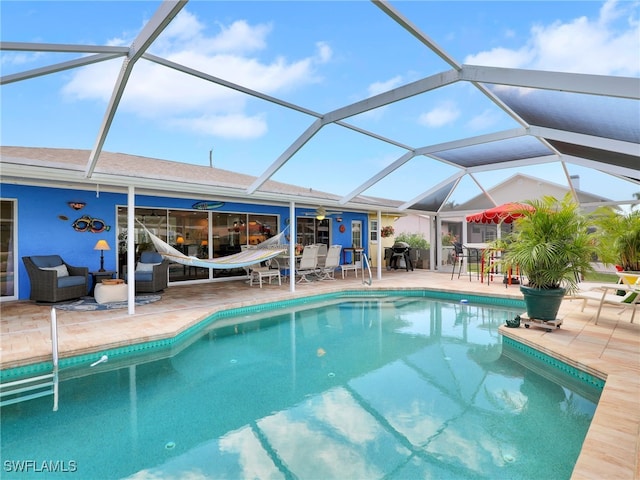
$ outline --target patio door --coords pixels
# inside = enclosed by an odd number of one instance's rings
[[[15,237],[17,229],[16,200],[1,200],[0,205],[0,301],[13,300],[17,299],[15,271],[17,270],[15,249],[16,243]]]
[[[362,234],[362,221],[356,220],[351,221],[351,230],[352,248],[362,248],[363,243]],[[361,265],[361,253],[354,253],[354,261],[357,265]]]

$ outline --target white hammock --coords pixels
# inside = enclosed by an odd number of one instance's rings
[[[273,258],[287,251],[288,245],[282,244],[282,239],[286,230],[260,244],[255,248],[251,248],[231,255],[210,259],[202,259],[192,256],[186,255],[162,240],[147,229],[146,226],[142,225],[148,235],[151,239],[158,253],[168,260],[185,265],[190,266],[201,267],[213,269],[226,269],[241,268],[259,263]]]

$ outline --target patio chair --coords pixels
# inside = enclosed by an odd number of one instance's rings
[[[466,259],[467,268],[469,276],[469,280],[471,281],[471,270],[469,267],[472,260],[477,266],[479,257],[477,250],[473,250],[473,254],[469,248],[464,247],[462,243],[458,242],[454,242],[453,245],[454,248],[453,253],[453,268],[451,278],[452,281],[456,270],[456,265],[458,265],[458,278],[460,278],[464,261]],[[479,269],[477,273],[479,277]]]
[[[298,283],[303,281],[310,282],[308,276],[317,273],[317,256],[319,248],[318,245],[306,245],[303,250],[300,262],[295,272],[296,277],[300,277]]]
[[[328,249],[324,265],[319,268],[318,274],[320,280],[335,280],[335,273],[336,269],[340,267],[340,257],[342,246],[340,245],[333,245]]]
[[[590,299],[599,303],[594,323],[597,325],[602,309],[605,305],[617,306],[622,309],[620,313],[624,312],[627,309],[632,309],[632,313],[630,323],[633,323],[637,307],[640,303],[640,274],[633,274],[622,272],[617,272],[623,283],[616,283],[599,285],[592,290],[585,291],[581,291],[573,295],[572,298],[583,300],[581,311],[583,311]],[[608,293],[612,290],[619,293]],[[595,290],[602,290],[600,292]]]
[[[21,257],[29,276],[31,288],[30,299],[39,302],[48,302],[52,303],[79,298],[88,294],[89,276],[88,267],[82,267],[72,266],[67,263],[58,255],[38,255]]]
[[[168,268],[171,262],[163,258],[159,253],[152,251],[146,251],[142,253],[135,270],[135,289],[136,293],[140,292],[147,293],[152,293],[164,290],[168,285]],[[127,268],[125,264],[124,269],[124,277],[126,281],[128,277]]]
[[[318,258],[317,262],[317,266],[320,270],[324,266],[327,260],[328,249],[327,245],[323,243],[319,243],[318,246],[318,252],[317,256]]]
[[[249,267],[249,285],[253,286],[254,280],[257,280],[261,289],[264,278],[268,278],[268,282],[270,285],[273,279],[277,279],[280,286],[282,285],[280,264],[274,257],[273,259],[266,261],[263,266],[259,264]]]

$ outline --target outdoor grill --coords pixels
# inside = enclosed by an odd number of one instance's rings
[[[390,255],[389,262],[389,267],[395,269],[405,267],[407,271],[413,270],[413,265],[410,257],[410,253],[411,247],[405,242],[397,242],[389,249],[390,251],[386,253]]]

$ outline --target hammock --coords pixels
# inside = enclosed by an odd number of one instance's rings
[[[149,231],[145,226],[141,224],[153,243],[156,249],[162,256],[168,260],[188,266],[201,267],[213,269],[228,269],[241,268],[256,264],[273,258],[288,250],[288,245],[282,243],[281,241],[286,230],[260,244],[255,248],[251,248],[231,255],[210,259],[202,259],[192,256],[188,256],[171,246]]]

